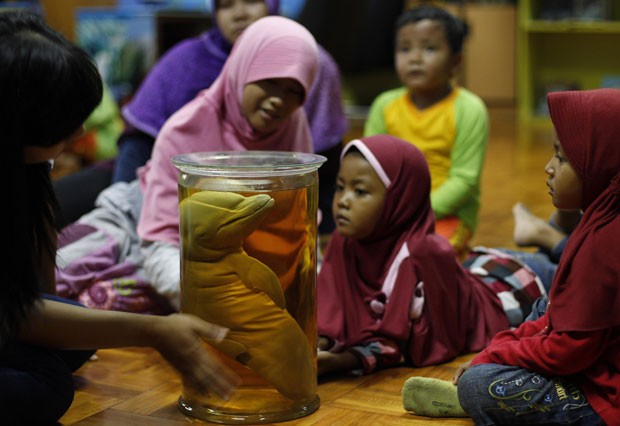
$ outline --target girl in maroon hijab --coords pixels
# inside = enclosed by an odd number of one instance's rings
[[[620,425],[620,205],[620,89],[599,89],[590,91],[555,92],[548,95],[548,102],[554,129],[554,155],[546,166],[547,185],[555,207],[562,209],[582,209],[582,219],[571,235],[561,259],[550,293],[550,300],[545,315],[535,321],[527,322],[517,329],[498,334],[487,348],[473,359],[470,366],[461,366],[455,377],[458,387],[451,386],[461,405],[477,424],[521,424]],[[421,399],[410,407],[419,414],[437,415],[422,395],[434,386],[428,381],[417,380],[409,389]]]
[[[344,149],[333,205],[336,229],[328,246],[318,279],[318,315],[319,345],[318,364],[319,374],[357,369],[364,373],[406,362],[411,365],[420,366],[441,363],[463,353],[482,350],[498,331],[508,328],[509,321],[495,289],[459,265],[449,241],[434,233],[435,222],[430,203],[430,178],[428,166],[422,153],[411,144],[393,136],[377,135],[350,142]],[[529,303],[545,291],[531,278],[520,289]],[[518,276],[533,277],[524,270]]]

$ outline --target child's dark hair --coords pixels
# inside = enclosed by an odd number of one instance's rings
[[[3,241],[7,254],[3,256],[3,279],[0,288],[0,344],[15,333],[34,305],[43,288],[53,286],[53,274],[42,265],[55,264],[56,239],[53,212],[58,206],[52,187],[49,163],[27,164],[24,156],[26,146],[52,147],[76,132],[101,100],[102,84],[97,68],[88,54],[48,27],[40,16],[32,12],[21,10],[0,11],[0,114],[2,121],[0,137],[2,152],[0,166],[3,185],[3,197],[10,213],[4,227],[6,231]]]
[[[357,146],[350,146],[345,153],[344,156],[346,156],[350,154],[358,154],[363,156],[361,152],[358,148]]]
[[[396,34],[404,26],[408,24],[416,23],[423,20],[427,20],[438,21],[443,25],[446,37],[451,48],[453,54],[458,54],[462,52],[463,43],[469,32],[469,28],[466,22],[456,17],[444,9],[437,7],[428,5],[410,9],[402,13],[396,23]]]

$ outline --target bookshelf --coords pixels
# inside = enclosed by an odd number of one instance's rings
[[[605,86],[610,87],[620,87],[620,56],[617,51],[620,44],[620,2],[608,0],[598,1],[563,1],[519,0],[518,5],[518,109],[520,120],[534,123],[549,124],[545,98],[547,92],[555,90],[579,89],[586,90]],[[586,5],[592,8],[586,10]]]

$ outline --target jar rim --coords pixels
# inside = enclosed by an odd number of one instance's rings
[[[248,150],[246,151],[212,151],[188,153],[172,157],[171,161],[179,171],[186,173],[209,176],[218,175],[255,176],[296,174],[315,171],[328,159],[321,155],[301,152],[287,151],[266,151]]]

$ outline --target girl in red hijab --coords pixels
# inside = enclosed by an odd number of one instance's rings
[[[620,425],[620,265],[619,261],[620,211],[620,89],[599,89],[590,91],[555,92],[548,95],[548,103],[554,128],[554,155],[544,169],[548,175],[547,184],[554,205],[559,209],[582,209],[582,219],[571,235],[561,259],[550,293],[550,300],[545,314],[536,321],[525,322],[518,329],[499,333],[487,348],[473,359],[470,365],[459,368],[455,377],[456,386],[432,404],[428,392],[446,384],[418,379],[405,388],[417,400],[409,407],[418,414],[439,415],[432,407],[442,403],[452,393],[477,424],[521,424]]]
[[[337,227],[326,250],[317,285],[319,342],[318,365],[319,374],[355,370],[365,373],[406,362],[410,365],[421,366],[445,362],[460,354],[483,349],[496,333],[510,326],[502,301],[496,294],[501,285],[488,285],[481,279],[463,268],[457,260],[452,247],[448,241],[434,232],[435,221],[430,204],[430,176],[425,157],[415,146],[394,136],[377,135],[352,141],[344,148],[333,204],[334,219]],[[517,287],[529,304],[545,290],[523,268],[518,277],[530,277]]]

